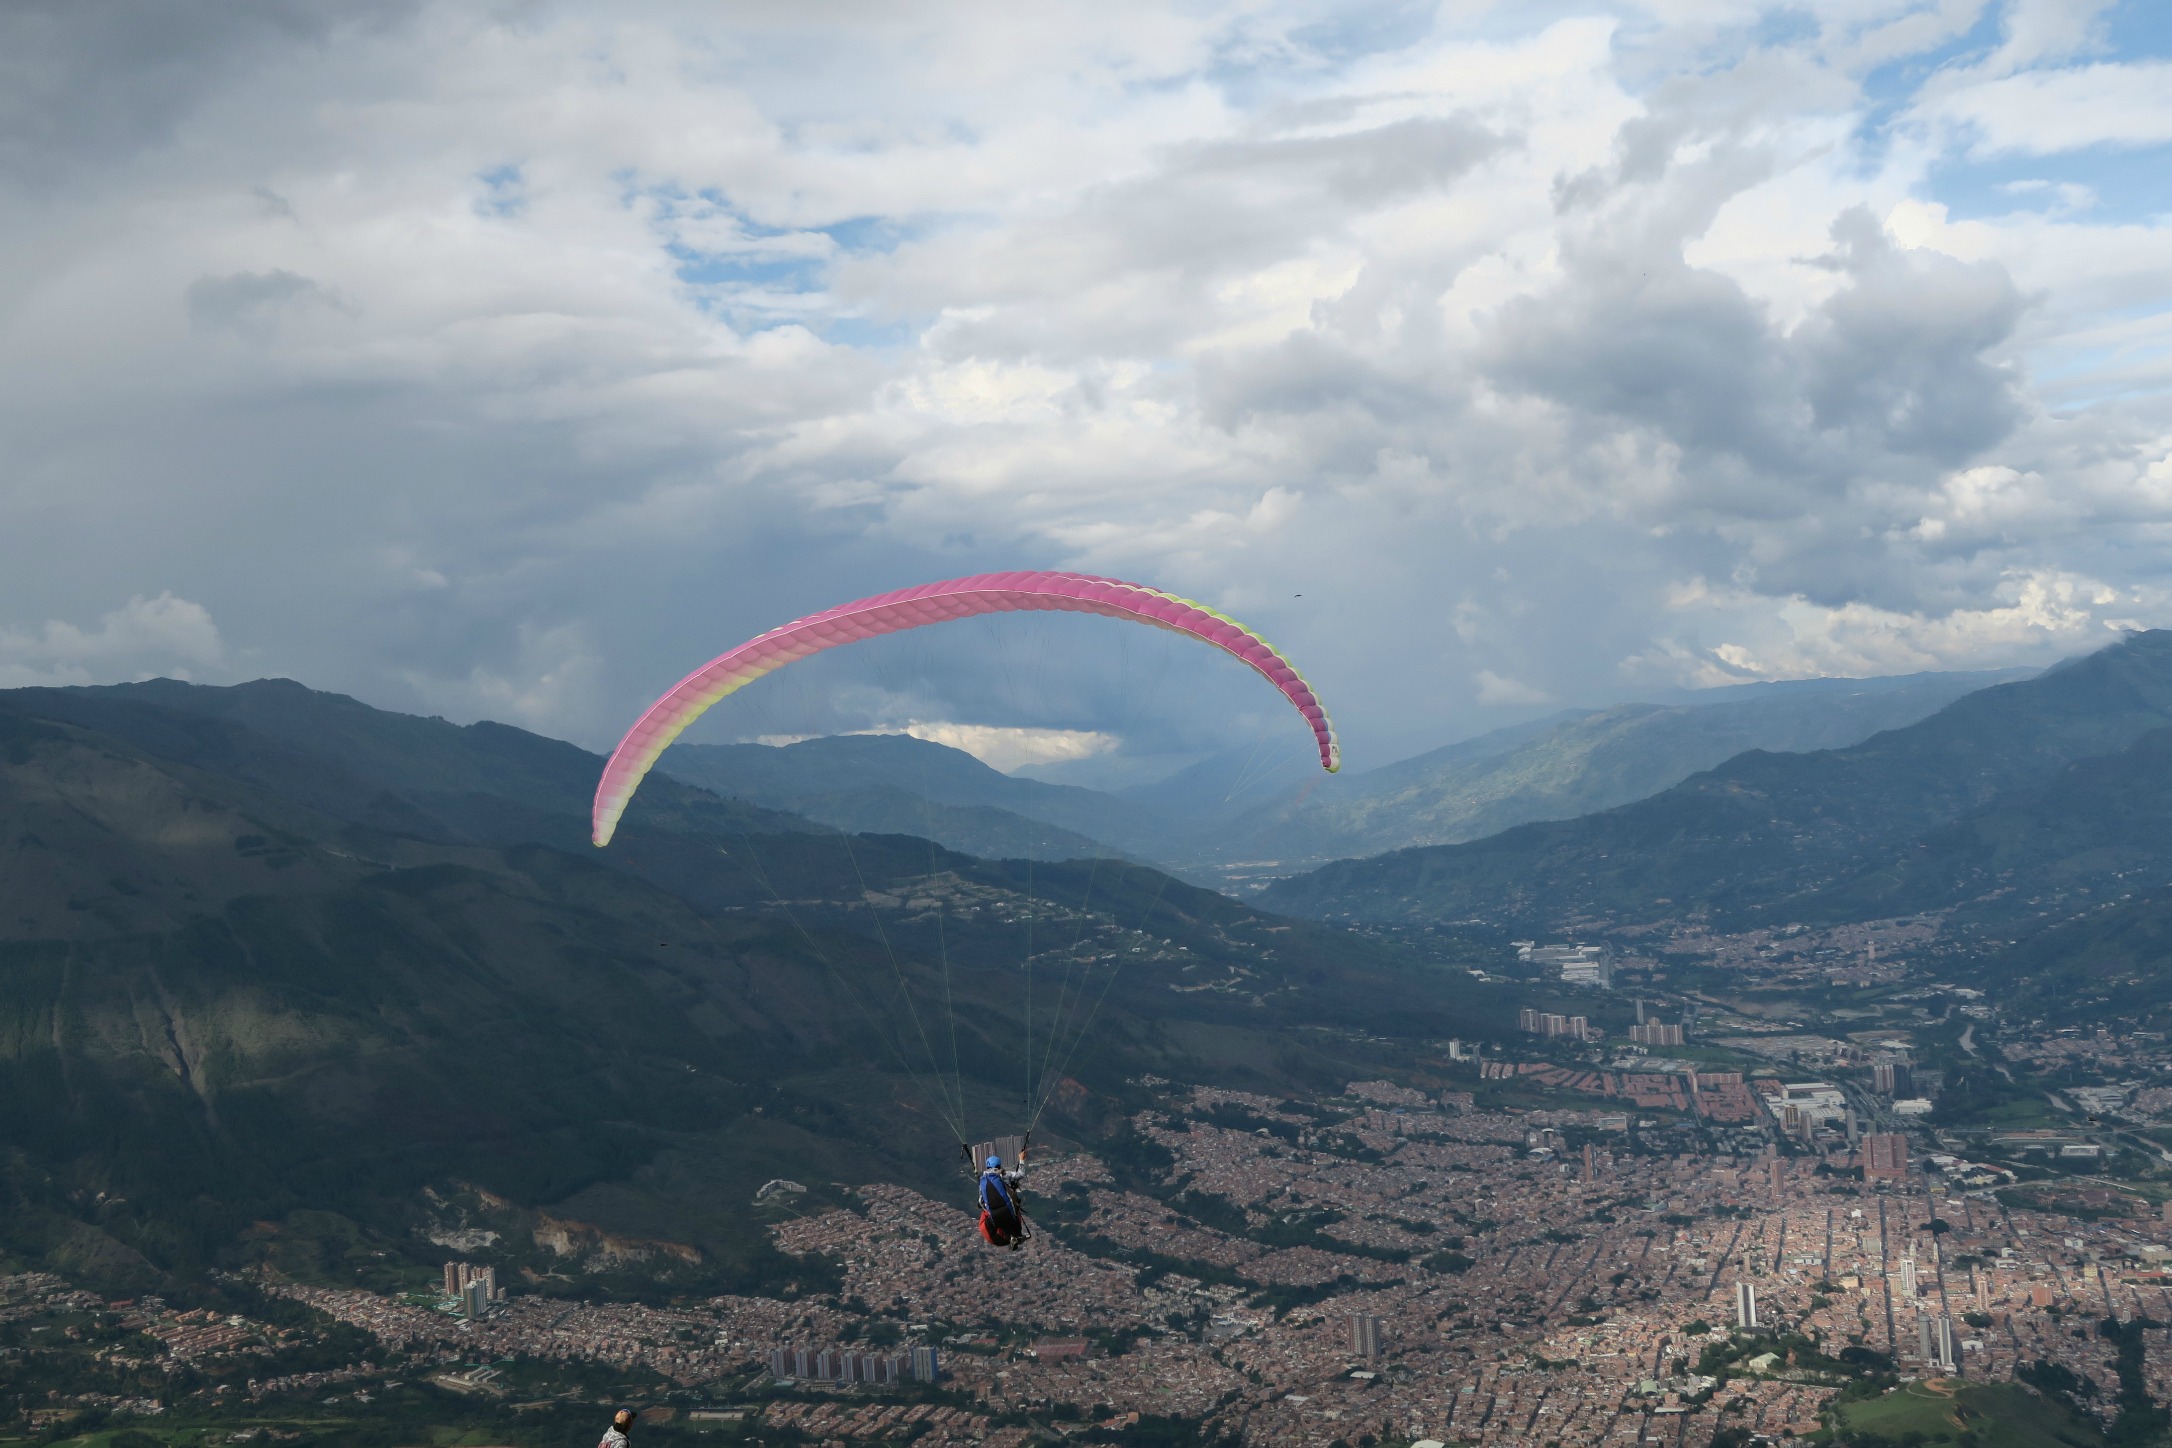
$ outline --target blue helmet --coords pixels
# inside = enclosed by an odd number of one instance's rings
[[[1002,1159],[998,1156],[992,1155],[987,1158],[985,1165],[986,1169],[991,1170],[1000,1170],[1002,1167]]]

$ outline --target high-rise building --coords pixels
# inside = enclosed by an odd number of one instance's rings
[[[1524,1032],[1549,1038],[1567,1037],[1579,1040],[1595,1039],[1595,1035],[1586,1016],[1569,1016],[1558,1013],[1542,1012],[1526,1006],[1519,1011],[1519,1028]]]
[[[1738,1329],[1754,1329],[1759,1327],[1755,1286],[1748,1281],[1737,1281],[1736,1286],[1736,1308]]]
[[[940,1371],[937,1348],[928,1346],[918,1346],[910,1350],[910,1372],[914,1381],[930,1383],[937,1381]]]
[[[1927,1312],[1919,1314],[1916,1320],[1918,1335],[1919,1356],[1927,1366],[1935,1361],[1935,1349],[1931,1316]]]
[[[1587,1184],[1594,1182],[1596,1174],[1595,1151],[1592,1143],[1586,1142],[1582,1148],[1582,1180]]]
[[[1368,1360],[1376,1359],[1380,1356],[1383,1327],[1383,1320],[1376,1315],[1359,1313],[1350,1316],[1350,1346],[1353,1353]]]
[[[458,1296],[462,1286],[460,1269],[462,1264],[455,1262],[446,1262],[443,1271],[443,1292],[448,1297]]]
[[[472,1320],[482,1318],[490,1300],[486,1286],[480,1278],[472,1278],[463,1290],[463,1307],[465,1316]]]
[[[888,1385],[898,1381],[908,1360],[903,1354],[863,1353],[848,1354],[849,1381],[863,1384]]]
[[[1872,1133],[1864,1139],[1864,1178],[1867,1183],[1882,1181],[1898,1184],[1905,1181],[1908,1168],[1907,1137],[1898,1133]]]
[[[1650,1047],[1678,1047],[1685,1044],[1686,1034],[1683,1024],[1654,1021],[1631,1026],[1629,1032],[1630,1042]]]
[[[1912,1071],[1906,1062],[1881,1061],[1873,1064],[1872,1070],[1874,1091],[1889,1098],[1903,1097],[1913,1094]]]
[[[1903,1256],[1899,1264],[1899,1286],[1900,1294],[1904,1300],[1914,1301],[1918,1294],[1918,1283],[1916,1263],[1911,1252]]]
[[[1766,1161],[1769,1188],[1777,1196],[1784,1193],[1786,1178],[1786,1162],[1784,1158],[1773,1156]]]
[[[773,1378],[781,1382],[794,1378],[793,1367],[788,1350],[780,1347],[771,1349],[768,1355],[768,1365]]]
[[[1936,1320],[1934,1330],[1935,1361],[1940,1368],[1949,1373],[1956,1371],[1958,1364],[1954,1328],[1950,1315],[1940,1314]]]

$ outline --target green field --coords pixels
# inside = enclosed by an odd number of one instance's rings
[[[1836,1412],[1834,1442],[1852,1444],[1968,1444],[1975,1448],[2097,1448],[2104,1441],[2094,1425],[2059,1405],[2013,1383],[1963,1384],[1953,1380],[1934,1380],[1929,1383],[1910,1383],[1880,1398],[1844,1404]]]

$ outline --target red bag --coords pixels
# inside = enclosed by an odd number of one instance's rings
[[[1000,1247],[1009,1245],[1011,1239],[1010,1234],[995,1223],[990,1213],[984,1209],[980,1216],[978,1225],[980,1233],[989,1244]]]

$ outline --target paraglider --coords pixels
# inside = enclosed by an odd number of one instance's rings
[[[677,738],[703,713],[726,696],[785,665],[840,645],[953,620],[1021,611],[1083,612],[1144,624],[1199,639],[1242,661],[1280,691],[1311,729],[1323,770],[1336,773],[1341,764],[1340,746],[1320,699],[1284,656],[1248,628],[1202,605],[1137,583],[1067,572],[1027,571],[974,575],[859,599],[785,624],[731,649],[688,675],[646,710],[622,739],[605,766],[592,803],[592,840],[597,847],[608,846],[640,782]],[[992,1246],[1015,1249],[1030,1236],[1023,1211],[1022,1146],[1019,1172],[1006,1171],[1001,1155],[988,1155],[979,1176],[977,1198],[980,1235]],[[1088,1001],[1081,981],[1069,993],[1074,1051],[1108,990]],[[950,1123],[964,1138],[962,1084]],[[1057,1039],[1052,1030],[1041,1066],[1045,1082]],[[1029,1070],[1028,1116],[1038,1117]],[[1034,955],[1029,941],[1024,964],[1029,973]],[[969,1168],[979,1159],[966,1147]]]
[[[641,780],[682,732],[720,699],[782,666],[839,645],[955,619],[1013,611],[1086,612],[1145,624],[1198,638],[1238,658],[1272,683],[1305,718],[1315,737],[1322,767],[1331,774],[1340,769],[1340,747],[1324,708],[1307,683],[1277,650],[1240,624],[1197,603],[1139,584],[1075,573],[1030,571],[978,575],[905,589],[851,602],[783,625],[718,656],[675,685],[639,718],[611,755],[598,786],[592,811],[592,840],[599,847],[607,845]]]

